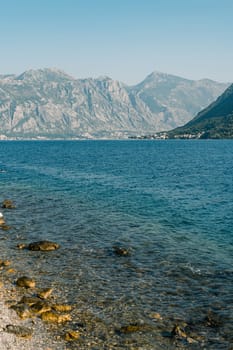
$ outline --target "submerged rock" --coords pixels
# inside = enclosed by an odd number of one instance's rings
[[[187,336],[184,330],[182,330],[180,326],[176,325],[175,325],[172,330],[171,332],[171,336],[174,336],[172,337],[176,336],[180,338],[186,338]]]
[[[190,344],[198,343],[198,341],[186,333],[186,332],[183,326],[177,325],[175,325],[172,330],[171,332],[167,331],[162,332],[162,335],[163,337],[174,338],[178,340],[188,342],[186,343]],[[193,337],[193,334],[192,335]]]
[[[222,323],[220,318],[219,315],[211,311],[210,310],[205,318],[205,322],[206,326],[214,328],[220,327]]]
[[[151,313],[150,316],[152,319],[157,320],[162,320],[162,316],[157,312],[153,312],[155,313]]]
[[[151,329],[151,327],[150,326],[145,324],[135,323],[136,324],[131,324],[124,326],[122,326],[119,330],[118,329],[119,333],[128,334],[138,332],[150,331]]]
[[[52,251],[57,249],[61,246],[60,245],[54,242],[43,240],[45,241],[40,241],[31,243],[28,245],[28,249],[34,251]]]
[[[113,250],[116,255],[120,256],[124,256],[124,257],[132,255],[131,254],[130,249],[119,245],[115,245],[114,247],[113,245]]]
[[[14,209],[15,207],[15,206],[12,200],[8,199],[5,199],[2,204],[2,208],[10,209]]]
[[[3,214],[0,212],[0,228],[5,231],[9,230],[10,228],[11,230],[11,226],[7,225],[4,218]]]
[[[11,226],[4,224],[0,224],[1,225],[0,228],[5,231],[7,231],[11,229]]]
[[[11,266],[11,261],[9,260],[0,260],[0,266],[5,267],[9,266],[10,264]]]
[[[22,250],[23,249],[27,248],[27,245],[24,243],[19,243],[18,245],[17,243],[17,248]]]
[[[16,282],[17,286],[27,288],[34,288],[36,284],[35,280],[26,276],[21,276],[23,277],[18,278]]]
[[[33,334],[33,330],[29,328],[23,326],[13,325],[7,325],[5,329],[3,330],[9,333],[12,333],[19,337],[21,337],[27,339],[31,338],[32,334]]]

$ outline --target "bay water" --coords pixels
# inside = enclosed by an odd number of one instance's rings
[[[233,349],[233,142],[229,140],[204,140],[126,141],[0,141],[0,200],[11,199],[17,204],[14,210],[2,210],[7,222],[13,229],[1,233],[0,258],[12,259],[18,275],[27,274],[36,279],[39,287],[53,287],[57,298],[74,306],[71,323],[62,327],[79,329],[82,334],[81,342],[67,345],[66,349],[200,349]],[[18,243],[30,243],[39,240],[51,240],[60,244],[62,248],[53,252],[34,252],[16,249]],[[130,256],[118,256],[113,248],[116,244],[130,251]],[[177,324],[188,335],[183,337],[171,332]]]

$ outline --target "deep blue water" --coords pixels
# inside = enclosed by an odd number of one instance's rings
[[[85,337],[90,344],[96,342],[96,348],[83,343],[83,349],[178,349],[188,348],[229,349],[232,342],[233,296],[233,141],[180,141],[56,141],[0,142],[0,169],[1,199],[12,198],[18,207],[13,211],[2,210],[12,229],[2,241],[1,255],[11,256],[19,273],[23,271],[38,277],[42,287],[53,285],[58,296],[71,303],[76,303],[79,311],[75,312],[72,320],[86,322]],[[51,239],[61,244],[61,249],[51,253],[38,253],[15,249],[17,243],[34,241],[40,239]],[[163,332],[182,322],[192,325],[193,338],[198,342],[191,345],[185,340],[174,340],[163,336]],[[120,326],[135,323],[149,325],[151,330],[127,335],[117,332]],[[131,257],[120,257],[115,255],[112,246],[117,243],[130,248]],[[207,325],[206,316],[210,312],[219,320],[220,326]],[[161,321],[152,317],[154,313],[161,314]]]

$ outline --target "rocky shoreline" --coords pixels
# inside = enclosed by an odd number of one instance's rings
[[[145,349],[151,350],[151,337],[155,343],[153,350],[178,348],[183,349],[192,349],[205,348],[210,345],[210,349],[216,349],[211,344],[218,344],[223,350],[228,347],[232,334],[225,334],[224,325],[227,321],[221,311],[215,308],[190,315],[186,317],[174,316],[162,312],[158,309],[146,311],[143,318],[137,317],[133,319],[127,315],[127,304],[113,308],[104,300],[96,300],[96,304],[101,310],[108,307],[112,314],[117,313],[122,306],[122,313],[115,323],[106,322],[94,312],[86,307],[89,300],[85,298],[72,301],[73,305],[60,300],[61,292],[49,278],[45,284],[39,276],[33,265],[20,272],[16,265],[17,253],[36,254],[40,257],[44,254],[55,264],[53,251],[60,249],[60,245],[55,242],[44,240],[25,243],[21,240],[19,235],[12,235],[13,229],[9,224],[11,215],[16,207],[11,200],[4,200],[0,214],[0,229],[1,239],[13,239],[14,255],[10,255],[8,249],[0,259],[0,350],[45,350],[104,349],[113,350],[128,349],[132,350]],[[117,262],[125,262],[124,268],[132,268],[129,260],[134,254],[133,249],[116,242],[107,253]]]
[[[48,287],[43,289],[37,288],[37,280],[24,275],[16,278],[17,272],[14,268],[14,262],[9,260],[0,260],[0,268],[1,272],[0,285],[0,350],[29,350],[33,349],[42,350],[61,350],[66,349],[66,342],[73,341],[79,338],[79,332],[74,330],[68,330],[61,336],[61,332],[57,332],[59,325],[71,320],[71,315],[72,305],[60,304],[53,295],[53,289]],[[33,242],[27,246],[24,244],[18,244],[16,249],[27,249],[37,251],[50,251],[60,248],[56,242],[42,241],[38,242]],[[6,222],[3,213],[0,213],[0,227],[1,231],[10,231],[11,227]],[[3,210],[15,209],[14,203],[10,200],[3,200],[2,207]]]
[[[1,350],[32,350],[30,349],[46,350],[65,349],[64,342],[58,339],[53,340],[49,331],[39,318],[31,318],[21,319],[11,306],[19,298],[19,294],[14,286],[5,280],[2,284],[0,291],[0,310],[1,308],[0,317],[0,346]]]

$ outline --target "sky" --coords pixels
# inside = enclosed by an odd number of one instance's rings
[[[153,71],[158,71],[196,80],[206,78],[224,82],[233,82],[233,19],[233,0],[0,0],[0,74],[6,74],[10,73],[19,74],[29,69],[50,68],[57,68],[62,70],[76,78],[107,76],[130,85],[137,84]]]

